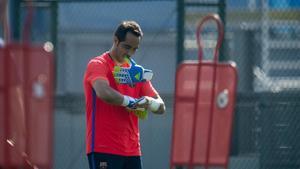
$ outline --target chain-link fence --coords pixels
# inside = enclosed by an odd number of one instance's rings
[[[167,105],[167,114],[160,117],[150,116],[148,120],[140,122],[143,157],[143,164],[145,169],[160,169],[169,167],[171,134],[174,80],[178,58],[187,59],[197,59],[197,48],[195,38],[196,25],[202,17],[208,13],[219,13],[226,26],[225,42],[220,55],[221,60],[227,61],[231,60],[237,63],[239,77],[238,86],[238,93],[235,116],[229,168],[236,169],[240,168],[247,169],[300,169],[300,138],[299,134],[300,102],[300,24],[299,20],[300,8],[300,2],[293,0],[198,0],[175,1],[169,0],[153,1],[71,1],[33,1],[34,10],[31,31],[33,42],[40,42],[51,41],[55,44],[56,56],[56,92],[54,169],[87,168],[87,159],[85,155],[85,115],[82,82],[84,70],[89,59],[111,49],[113,32],[117,24],[124,20],[135,20],[140,23],[145,35],[140,48],[135,57],[137,62],[154,70],[155,76],[152,82],[164,99]],[[204,32],[204,59],[211,59],[212,53],[216,38],[214,26],[208,25]],[[20,3],[20,28],[25,24],[27,7],[26,3]],[[179,55],[180,44],[182,44],[183,55]]]

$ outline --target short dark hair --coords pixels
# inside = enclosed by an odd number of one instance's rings
[[[133,21],[123,21],[117,28],[114,33],[114,34],[118,39],[120,42],[125,41],[126,36],[127,32],[129,32],[137,36],[138,37],[142,37],[143,35],[143,33],[141,29],[139,24],[137,22]]]

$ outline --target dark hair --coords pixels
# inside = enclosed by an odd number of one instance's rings
[[[124,21],[119,25],[114,33],[114,34],[118,39],[120,42],[125,41],[126,36],[127,32],[129,32],[137,36],[138,37],[142,37],[143,35],[143,33],[138,23],[134,21]]]

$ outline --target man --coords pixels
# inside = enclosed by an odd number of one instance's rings
[[[143,108],[148,109],[149,103],[152,101],[159,103],[159,108],[152,113],[161,114],[165,112],[165,107],[164,103],[157,92],[153,87],[150,81],[136,83],[134,86],[123,84],[118,84],[114,78],[112,73],[115,66],[122,66],[125,62],[127,56],[132,57],[135,52],[138,48],[143,34],[139,25],[133,21],[123,21],[117,28],[114,34],[112,47],[109,51],[90,60],[87,67],[84,78],[84,86],[86,102],[86,116],[87,120],[86,143],[86,150],[88,157],[90,169],[141,169],[141,153],[138,123],[138,117],[132,111],[138,108]],[[146,98],[146,102],[137,105],[137,100],[142,97]]]

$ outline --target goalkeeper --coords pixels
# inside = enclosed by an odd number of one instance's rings
[[[86,104],[86,152],[88,157],[90,169],[124,169],[128,168],[137,169],[142,169],[141,158],[141,153],[138,123],[138,116],[143,117],[143,115],[140,116],[139,110],[150,110],[154,113],[161,114],[165,112],[165,106],[163,101],[150,82],[152,75],[152,71],[144,68],[136,64],[131,58],[139,46],[140,41],[143,35],[140,27],[135,21],[124,21],[119,25],[114,33],[113,44],[110,50],[90,60],[87,67],[83,80]]]

